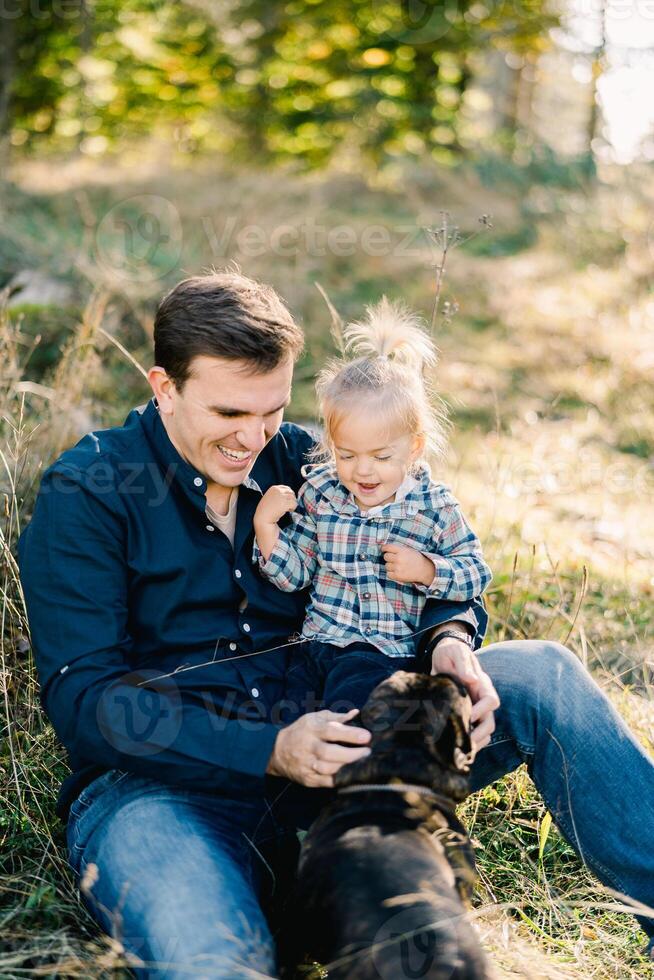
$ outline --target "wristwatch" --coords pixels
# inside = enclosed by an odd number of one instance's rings
[[[434,636],[429,645],[430,652],[434,652],[433,651],[440,641],[446,638],[453,638],[465,643],[471,650],[474,650],[474,642],[472,637],[467,631],[451,629],[441,631],[435,638]]]

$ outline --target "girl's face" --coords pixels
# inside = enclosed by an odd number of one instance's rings
[[[397,429],[390,429],[383,419],[375,419],[363,405],[360,416],[349,415],[332,430],[331,437],[337,473],[340,481],[353,495],[358,505],[365,509],[385,504],[392,501],[397,490],[422,450],[422,441],[416,436]]]

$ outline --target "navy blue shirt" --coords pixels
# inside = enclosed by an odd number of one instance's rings
[[[180,456],[168,437],[153,399],[145,408],[132,411],[122,427],[90,433],[45,471],[32,519],[19,540],[19,561],[44,709],[67,750],[73,774],[60,795],[60,813],[91,777],[113,767],[183,786],[241,794],[262,793],[266,768],[279,728],[311,705],[285,705],[286,675],[298,654],[290,641],[301,628],[308,592],[284,593],[262,577],[252,558],[254,511],[262,493],[279,482],[298,490],[303,480],[300,470],[314,441],[307,430],[287,422],[260,453],[247,481],[239,488],[234,545],[206,518],[206,478]],[[487,619],[482,604],[429,600],[420,628],[455,618],[466,620],[476,632],[476,645],[481,642]]]

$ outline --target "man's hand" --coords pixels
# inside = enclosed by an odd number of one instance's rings
[[[383,554],[386,565],[388,578],[392,581],[400,583],[431,585],[435,574],[434,564],[426,556],[412,548],[403,545],[386,543],[383,547]]]
[[[306,714],[279,732],[266,770],[270,775],[282,776],[309,787],[334,787],[333,776],[344,764],[354,762],[368,755],[371,750],[366,747],[371,738],[370,731],[344,724],[358,713],[358,708],[344,714],[326,710]]]
[[[500,706],[500,700],[490,678],[482,669],[478,660],[466,643],[447,636],[433,650],[431,675],[443,672],[448,672],[458,677],[468,690],[473,704],[471,716],[472,727],[471,740],[475,754],[487,745],[495,728],[494,711]]]
[[[294,511],[298,505],[296,496],[290,487],[283,485],[277,485],[269,488],[263,496],[256,509],[254,519],[254,524],[276,524],[285,513]]]

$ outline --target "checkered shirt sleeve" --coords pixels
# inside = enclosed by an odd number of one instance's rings
[[[278,541],[266,562],[255,539],[252,559],[257,561],[262,574],[278,588],[282,591],[289,592],[302,590],[310,584],[314,576],[318,565],[317,552],[317,532],[312,488],[306,484],[299,491],[297,508],[291,515],[291,520],[288,526],[280,531]]]
[[[480,596],[492,580],[492,572],[483,557],[481,544],[467,522],[458,504],[451,498],[452,502],[439,511],[434,539],[434,552],[422,552],[434,563],[435,573],[434,578],[429,587],[415,586],[427,596],[455,601],[466,601]]]

